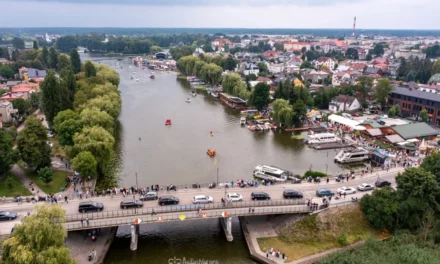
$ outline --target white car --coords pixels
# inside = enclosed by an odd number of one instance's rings
[[[194,195],[193,202],[195,204],[207,203],[211,203],[213,202],[213,198],[210,196],[200,195],[196,195],[195,197]]]
[[[342,194],[352,194],[356,193],[356,189],[352,187],[344,187],[346,186],[339,188],[337,189],[337,193]]]
[[[227,199],[233,202],[238,202],[236,201],[240,202],[244,200],[243,199],[241,195],[236,193],[228,193],[227,195]]]
[[[375,187],[371,184],[363,183],[359,185],[358,186],[358,190],[363,191],[367,191],[375,189],[373,188]]]
[[[53,147],[53,143],[52,143],[49,141],[47,141],[46,144],[50,146],[52,148]]]

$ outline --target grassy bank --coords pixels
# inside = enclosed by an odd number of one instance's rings
[[[13,197],[21,195],[22,196],[26,196],[31,195],[31,193],[28,189],[24,187],[23,183],[14,175],[12,174],[10,175],[11,179],[11,187],[10,189],[7,183],[7,178],[6,176],[0,179],[0,197]]]
[[[19,161],[17,164],[33,182],[47,194],[56,193],[60,192],[60,188],[64,188],[65,184],[65,178],[71,173],[64,171],[53,171],[53,178],[51,182],[49,183],[45,183],[38,177],[37,172],[24,167],[22,161]]]
[[[262,238],[257,239],[261,250],[264,252],[272,247],[286,254],[290,261],[298,259],[330,249],[344,246],[352,244],[356,242],[370,238],[378,239],[380,235],[378,231],[374,230],[364,216],[358,205],[347,206],[330,209],[317,215],[306,216],[298,221],[288,224],[280,229],[278,237]]]

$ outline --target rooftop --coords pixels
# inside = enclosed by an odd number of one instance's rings
[[[440,102],[440,94],[435,93],[431,93],[418,90],[411,89],[411,90],[407,88],[401,87],[397,85],[395,85],[394,87],[395,89],[390,93],[394,94],[398,94],[401,95],[414,97],[416,98],[434,101]]]
[[[440,133],[440,131],[437,130],[433,128],[427,124],[422,122],[423,123],[415,123],[393,127],[393,128],[404,140],[408,139],[421,137],[434,136]]]

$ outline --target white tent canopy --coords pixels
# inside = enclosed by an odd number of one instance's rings
[[[330,121],[351,127],[352,129],[356,129],[357,126],[359,131],[360,130],[358,126],[361,123],[358,121],[349,119],[338,115],[333,114],[329,116],[328,119]]]

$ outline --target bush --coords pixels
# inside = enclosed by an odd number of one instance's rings
[[[337,243],[341,246],[345,246],[349,244],[348,243],[346,236],[344,234],[340,235],[337,239]]]
[[[41,168],[38,172],[38,176],[44,183],[48,183],[52,181],[53,177],[53,173],[51,169],[48,167],[43,167],[45,168]]]
[[[304,177],[305,179],[305,177],[309,177],[309,176],[313,178],[320,177],[326,177],[327,175],[325,173],[317,171],[313,171],[309,170],[305,172]]]

